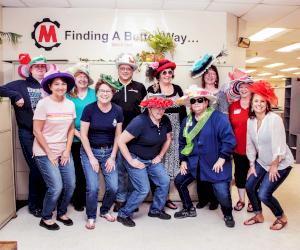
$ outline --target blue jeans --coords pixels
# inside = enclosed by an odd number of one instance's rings
[[[18,132],[19,136],[19,139],[23,154],[27,164],[29,168],[29,186],[28,203],[28,207],[30,211],[43,207],[43,200],[45,195],[46,189],[45,183],[36,162],[33,156],[32,148],[33,146],[34,136],[32,132],[26,129],[19,128]]]
[[[128,177],[128,174],[125,165],[125,159],[119,150],[117,157],[117,161],[118,179],[118,189],[116,197],[116,201],[121,202],[126,202],[128,195],[133,191],[133,187]]]
[[[125,159],[125,166],[128,172],[129,177],[134,189],[130,194],[124,207],[119,210],[118,216],[123,217],[130,217],[133,213],[136,208],[142,203],[148,194],[150,190],[149,178],[152,180],[156,187],[155,193],[153,195],[153,201],[150,207],[150,213],[160,213],[163,209],[165,205],[168,193],[169,187],[170,179],[164,166],[162,163],[152,164],[151,160],[144,160],[140,158],[133,154],[131,154],[132,158],[136,158],[145,164],[145,168],[143,169],[133,168]]]
[[[70,161],[64,166],[59,163],[58,167],[53,166],[47,156],[36,156],[35,159],[42,175],[46,184],[47,189],[44,200],[43,204],[42,217],[44,220],[48,220],[52,218],[52,213],[57,205],[57,216],[60,217],[66,214],[68,206],[72,197],[75,186],[75,173],[73,159],[70,154]]]
[[[104,215],[108,213],[115,199],[117,191],[118,185],[118,174],[116,169],[114,169],[110,172],[107,172],[105,168],[105,164],[107,160],[111,155],[112,151],[112,147],[107,147],[105,148],[92,148],[92,151],[95,157],[99,162],[105,182],[105,193],[103,199],[102,205],[100,209],[100,215]],[[99,178],[98,173],[94,171],[89,161],[89,159],[83,147],[81,147],[80,153],[83,169],[85,175],[86,181],[86,213],[88,219],[94,219],[96,218],[98,198],[99,186]]]
[[[230,191],[230,182],[222,181],[221,182],[211,183],[216,197],[221,206],[221,210],[222,210],[224,216],[232,216],[232,203]],[[175,181],[175,185],[177,189],[183,204],[183,208],[188,209],[189,209],[194,206],[193,205],[189,194],[188,185],[192,183],[195,179],[195,177],[190,173],[185,174],[187,175],[181,175],[180,173],[176,176]]]
[[[278,171],[280,176],[277,181],[271,182],[269,180],[269,174],[260,164],[256,162],[255,166],[257,177],[251,175],[248,179],[246,183],[246,189],[248,197],[253,207],[254,212],[257,214],[262,212],[261,200],[267,207],[269,207],[273,214],[277,217],[281,217],[284,213],[277,199],[272,195],[276,190],[283,182],[289,174],[292,168],[290,167]]]

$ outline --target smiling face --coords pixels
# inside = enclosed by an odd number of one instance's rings
[[[152,116],[155,120],[160,121],[164,114],[165,113],[165,109],[160,107],[150,107],[148,108],[150,116]]]
[[[215,71],[211,68],[209,69],[208,70],[208,71],[204,73],[204,81],[206,86],[209,85],[215,84],[217,80],[217,75]]]
[[[118,71],[118,76],[121,82],[125,82],[126,83],[130,81],[131,80],[133,76],[133,72],[134,72],[131,66],[130,66],[126,64],[121,64],[120,66],[119,64]]]
[[[252,108],[256,115],[263,114],[265,114],[266,113],[268,104],[267,105],[267,100],[263,97],[257,94],[254,94],[252,99],[252,103],[251,104]]]
[[[75,83],[77,88],[86,89],[88,86],[88,77],[85,73],[81,72],[80,73],[76,73],[75,76]]]
[[[251,94],[251,93],[248,89],[249,84],[243,83],[241,83],[239,87],[239,91],[241,98],[249,98]]]
[[[159,73],[159,79],[158,79],[160,83],[170,84],[174,76],[174,71],[170,68],[166,68],[168,69],[165,69],[160,72]]]
[[[67,90],[67,83],[63,80],[65,79],[59,78],[55,78],[50,85],[49,83],[49,88],[51,91],[53,96],[59,97],[59,98],[64,96],[66,94]]]
[[[39,81],[41,81],[44,77],[45,73],[47,72],[47,68],[46,64],[35,64],[30,67],[30,72],[32,75],[32,77]]]
[[[209,102],[206,98],[200,97],[196,97],[198,98],[191,98],[190,101],[191,107],[191,111],[195,113],[196,117],[198,115],[200,115],[204,112],[205,112],[208,106]]]
[[[110,103],[113,96],[113,92],[111,88],[108,84],[104,83],[102,83],[99,87],[96,93],[97,98],[100,103],[105,104]]]

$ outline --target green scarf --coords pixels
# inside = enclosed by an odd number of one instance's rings
[[[194,145],[192,141],[195,137],[201,130],[208,120],[214,111],[214,109],[210,107],[208,107],[203,116],[197,123],[193,129],[189,132],[188,133],[188,129],[191,125],[192,121],[192,116],[191,112],[187,118],[186,125],[183,131],[183,135],[186,139],[186,145],[182,151],[180,152],[184,155],[187,156],[192,152]]]

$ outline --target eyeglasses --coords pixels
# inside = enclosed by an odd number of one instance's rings
[[[111,90],[107,90],[99,89],[98,91],[103,94],[110,94],[113,92]]]
[[[195,104],[196,102],[199,103],[203,103],[206,99],[202,97],[195,99],[194,98],[190,99],[190,104]]]
[[[168,75],[166,74],[173,75],[174,72],[171,70],[167,71],[162,71],[162,75]]]
[[[40,69],[46,69],[47,68],[46,64],[35,64],[31,66],[31,68]]]

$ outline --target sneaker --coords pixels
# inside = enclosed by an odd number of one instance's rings
[[[235,222],[233,216],[224,216],[225,226],[226,224],[226,226],[231,228],[235,226]]]
[[[115,205],[113,209],[113,212],[118,212],[123,206],[124,208],[125,202],[122,202],[117,201],[116,200]]]
[[[41,218],[42,216],[42,209],[39,208],[35,208],[37,209],[29,210],[30,214],[31,214],[36,217]]]
[[[195,207],[191,207],[190,209],[182,209],[181,211],[177,212],[174,214],[174,218],[178,218],[178,219],[182,218],[191,217],[196,217],[197,215],[197,213]]]
[[[201,209],[205,207],[208,203],[209,202],[204,203],[198,202],[196,205],[197,210],[198,209]]]
[[[218,207],[218,203],[210,203],[209,208],[209,210],[216,210]]]
[[[171,219],[171,215],[167,214],[165,211],[161,211],[157,213],[155,213],[149,212],[148,215],[150,217],[156,217],[163,220],[167,220]]]
[[[136,225],[134,221],[129,217],[123,217],[117,216],[117,221],[121,223],[125,226],[130,227],[134,227]]]
[[[55,224],[57,223],[50,224],[46,224],[42,218],[39,224],[40,226],[46,228],[48,230],[58,230],[60,229],[59,225]]]

